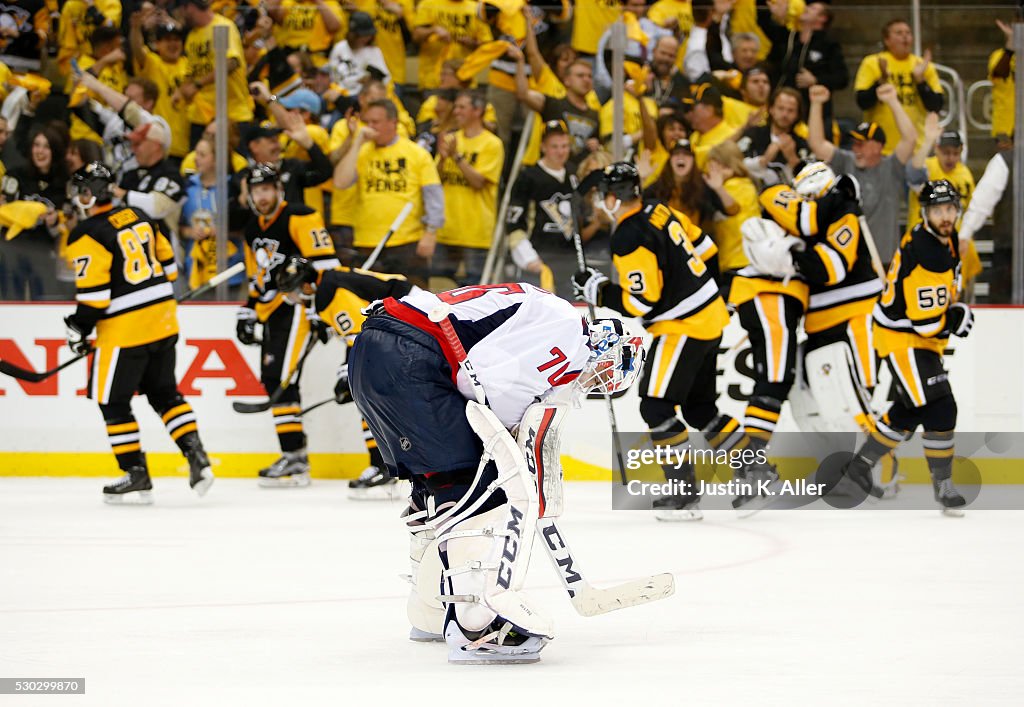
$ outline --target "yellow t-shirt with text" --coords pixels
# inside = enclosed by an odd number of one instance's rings
[[[419,46],[419,89],[433,89],[439,86],[441,65],[448,59],[465,59],[472,52],[471,48],[459,43],[458,39],[471,39],[480,44],[491,40],[491,31],[478,17],[478,3],[465,0],[422,0],[416,10],[412,28],[436,25],[445,29],[451,37],[451,42],[441,41],[436,35],[432,35]]]
[[[917,147],[921,144],[925,119],[927,112],[921,100],[912,72],[914,67],[924,59],[912,54],[905,59],[899,60],[886,50],[877,54],[869,55],[862,61],[855,78],[854,91],[860,91],[870,88],[882,77],[879,59],[885,59],[890,82],[896,87],[900,102],[917,129],[918,136]],[[863,121],[876,122],[885,131],[886,143],[882,153],[889,155],[900,141],[900,134],[891,110],[884,104],[880,102],[863,113]],[[934,65],[930,64],[924,74],[924,80],[932,90],[938,92],[942,91]]]
[[[192,80],[212,74],[214,64],[213,31],[216,26],[228,27],[228,59],[236,58],[240,65],[228,75],[228,118],[239,123],[253,120],[253,101],[249,91],[246,76],[246,65],[241,37],[235,24],[223,16],[215,15],[213,20],[208,26],[192,29],[185,40],[184,55],[188,62],[188,79]],[[207,124],[214,118],[215,87],[212,81],[203,87],[193,98],[189,105],[187,114],[190,122],[196,124]]]
[[[420,239],[424,231],[422,220],[424,213],[422,187],[441,184],[432,156],[424,149],[407,138],[399,137],[391,145],[380,147],[369,141],[361,146],[357,162],[357,176],[358,212],[354,222],[354,247],[374,248],[386,232],[397,215],[407,203],[413,203],[413,208],[400,227],[388,241],[388,248],[416,242]]]
[[[445,208],[445,225],[438,234],[438,242],[443,244],[486,249],[490,247],[497,216],[497,192],[504,159],[504,146],[501,140],[487,129],[476,136],[469,138],[460,129],[456,134],[456,152],[465,156],[466,161],[487,179],[487,185],[482,189],[475,189],[469,186],[459,166],[450,158],[438,159],[438,171],[444,192]]]
[[[335,41],[335,35],[328,32],[318,5],[312,0],[282,0],[280,6],[284,14],[282,21],[273,25],[272,34],[278,46],[285,47],[306,48],[309,52],[323,54],[329,51]],[[344,16],[338,0],[324,0],[323,4],[336,15],[340,22]],[[321,63],[325,60],[321,57]]]

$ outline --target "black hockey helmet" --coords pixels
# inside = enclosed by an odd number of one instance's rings
[[[250,189],[254,186],[269,183],[277,185],[281,185],[281,179],[277,168],[270,164],[266,163],[259,163],[250,168],[247,180],[248,185]]]
[[[954,204],[959,210],[961,202],[961,196],[956,188],[952,183],[945,179],[927,181],[921,191],[919,197],[919,203],[923,209],[932,206],[949,203]]]
[[[576,190],[581,194],[587,194],[591,189],[596,188],[600,196],[612,195],[624,202],[641,197],[641,181],[639,173],[634,164],[627,162],[616,162],[606,167],[602,170],[596,170],[587,175]]]
[[[289,256],[278,269],[274,279],[278,290],[283,293],[287,293],[300,290],[303,285],[316,282],[317,272],[313,265],[305,258],[298,256]]]
[[[116,183],[113,173],[103,162],[93,161],[78,169],[71,177],[68,183],[68,196],[76,206],[84,211],[96,205],[110,203],[113,196],[113,188]],[[90,196],[90,200],[83,203],[77,197],[86,195],[87,192]]]

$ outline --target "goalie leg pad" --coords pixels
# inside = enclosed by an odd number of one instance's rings
[[[536,652],[553,633],[551,620],[535,610],[521,589],[529,563],[537,519],[538,503],[536,486],[520,447],[490,409],[469,401],[466,412],[467,420],[484,444],[484,463],[494,462],[492,470],[477,475],[475,486],[487,484],[484,494],[468,493],[485,501],[501,493],[505,501],[497,505],[477,502],[439,519],[437,542],[442,566],[442,600],[447,606],[445,636],[454,655],[461,655],[468,650],[503,653],[514,648],[518,653],[528,642]]]
[[[407,601],[407,614],[412,628],[410,639],[418,641],[432,641],[443,640],[444,608],[436,598],[443,568],[441,564],[433,528],[426,523],[427,512],[424,494],[414,490],[409,507],[401,514],[410,534],[410,559],[412,588]]]
[[[843,340],[806,352],[804,363],[808,389],[820,412],[819,420],[829,432],[851,432],[869,430],[872,424],[873,416],[870,406],[870,397],[861,384],[849,345]]]

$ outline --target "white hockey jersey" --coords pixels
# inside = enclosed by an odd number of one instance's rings
[[[472,383],[458,367],[458,358],[445,341],[439,327],[426,317],[441,299],[451,306],[449,317],[482,385],[491,408],[505,426],[510,428],[519,423],[527,407],[553,389],[574,382],[590,358],[589,327],[577,309],[564,299],[526,283],[508,283],[498,285],[468,286],[435,295],[425,291],[415,291],[399,300],[385,300],[385,307],[389,314],[429,332],[438,340],[452,367],[458,389],[467,400],[475,399]]]

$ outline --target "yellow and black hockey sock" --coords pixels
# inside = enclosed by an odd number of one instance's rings
[[[744,428],[751,441],[751,446],[757,448],[763,448],[768,445],[779,421],[783,401],[765,396],[757,396],[750,399],[745,410],[744,421]]]
[[[169,408],[161,413],[161,418],[172,440],[183,450],[182,438],[191,433],[197,432],[197,422],[192,406],[183,400],[179,400]]]
[[[305,448],[306,441],[300,415],[301,407],[295,403],[286,403],[288,404],[273,406],[272,413],[274,418],[275,430],[278,436],[282,452],[294,452]]]
[[[858,456],[872,468],[880,458],[894,450],[904,441],[910,437],[910,432],[895,427],[891,425],[887,415],[878,420],[869,432],[867,440],[858,452]]]
[[[922,435],[925,455],[932,478],[936,482],[951,478],[952,474],[952,464],[955,450],[954,443],[954,431],[937,431],[925,430]]]
[[[141,450],[139,427],[137,421],[132,417],[106,420],[106,428],[109,440],[120,469],[125,470],[144,465],[144,459]]]
[[[666,480],[682,480],[692,483],[693,469],[690,459],[690,445],[688,431],[685,424],[677,418],[673,417],[666,420],[660,425],[650,429],[651,444],[658,449],[665,460],[662,466]]]
[[[726,414],[720,414],[706,427],[701,431],[710,447],[716,450],[730,451],[734,449],[742,449],[748,446],[750,439],[745,430],[738,420]]]

